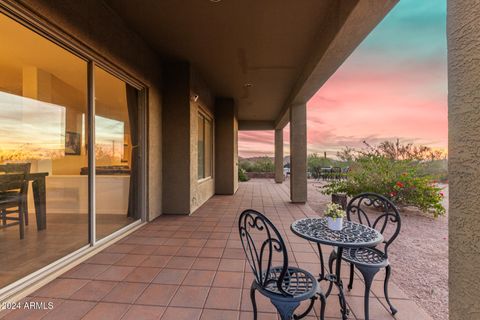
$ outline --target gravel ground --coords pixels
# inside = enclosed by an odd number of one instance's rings
[[[402,288],[404,292],[436,320],[448,320],[448,214],[442,217],[436,218],[426,215],[412,208],[401,211],[402,223],[401,233],[389,249],[389,256],[392,266],[392,281]],[[308,202],[312,209],[319,213],[323,212],[326,203],[330,202],[330,197],[324,195],[317,191],[317,187],[323,184],[309,181],[309,189]],[[444,206],[448,209],[448,185],[444,186]]]

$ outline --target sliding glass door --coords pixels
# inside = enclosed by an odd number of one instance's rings
[[[96,66],[94,70],[95,78],[95,151],[96,173],[95,181],[96,203],[96,240],[100,239],[140,218],[140,211],[138,207],[138,171],[139,166],[138,159],[139,146],[138,127],[138,90]]]
[[[89,59],[78,56],[0,13],[0,244],[0,289],[36,271],[61,258],[101,239],[140,219],[142,215],[140,199],[142,164],[139,160],[143,144],[140,133],[142,113],[139,102],[140,91],[124,81],[99,67],[89,68]],[[88,86],[89,75],[93,77],[94,86]],[[89,108],[88,96],[93,94],[94,98]],[[89,230],[95,230],[94,234],[89,239]]]

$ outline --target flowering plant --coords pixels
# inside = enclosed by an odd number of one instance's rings
[[[333,203],[329,203],[328,205],[327,203],[327,208],[325,209],[324,214],[325,217],[329,217],[333,219],[342,218],[345,216],[345,212],[340,205]]]
[[[336,181],[331,182],[323,187],[322,193],[326,194],[341,193],[345,193],[349,196],[353,196],[363,192],[373,192],[383,195],[391,200],[398,206],[414,206],[425,212],[430,212],[436,217],[445,213],[445,209],[442,204],[443,195],[439,186],[428,176],[423,176],[418,173],[418,162],[407,160],[394,160],[381,156],[369,156],[358,158],[351,166],[346,180]]]

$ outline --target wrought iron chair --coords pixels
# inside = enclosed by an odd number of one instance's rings
[[[279,232],[270,220],[262,214],[254,210],[246,210],[241,213],[238,224],[241,241],[249,264],[254,274],[254,278],[250,292],[254,316],[254,320],[257,320],[257,309],[255,295],[255,290],[259,292],[270,300],[277,310],[282,320],[300,319],[305,317],[312,309],[318,293],[321,301],[320,314],[320,319],[324,320],[325,298],[318,285],[316,278],[308,272],[299,268],[289,266],[286,246]],[[294,315],[295,311],[301,302],[310,299],[311,301],[306,310],[301,315]],[[273,261],[281,262],[281,266],[272,266]]]
[[[20,173],[25,175],[26,176],[30,174],[31,167],[31,163],[9,163],[1,165],[0,166],[0,172],[7,173]],[[24,203],[22,207],[24,218],[25,225],[28,226],[29,222],[28,209],[28,198],[26,195],[23,200],[24,200]],[[28,194],[28,183],[27,181],[26,187],[25,191],[24,189],[25,194]]]
[[[24,208],[25,202],[27,181],[23,173],[16,173],[12,174],[4,174],[0,175],[0,214],[2,222],[0,229],[15,225],[19,225],[20,239],[24,239]],[[19,217],[13,217],[16,213]],[[8,223],[8,221],[13,221],[15,222]]]
[[[373,280],[377,272],[384,268],[386,269],[386,275],[384,281],[384,292],[386,300],[390,308],[392,315],[396,314],[397,310],[392,304],[389,298],[388,290],[388,286],[391,273],[391,267],[388,258],[388,248],[393,241],[397,238],[401,228],[401,220],[399,212],[393,203],[383,196],[375,193],[362,193],[351,199],[346,210],[348,220],[357,222],[373,228],[380,232],[384,237],[383,248],[356,248],[344,249],[342,257],[343,260],[350,263],[350,277],[348,287],[349,291],[353,288],[354,272],[355,267],[361,272],[365,282],[365,292],[364,301],[365,319],[369,319],[369,294]],[[337,259],[336,251],[332,251],[329,261],[330,271],[333,267],[333,261]]]

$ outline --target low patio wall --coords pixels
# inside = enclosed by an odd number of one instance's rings
[[[275,177],[275,173],[273,172],[247,172],[246,174],[250,179],[255,178],[272,179]]]

